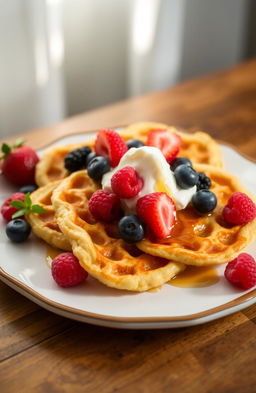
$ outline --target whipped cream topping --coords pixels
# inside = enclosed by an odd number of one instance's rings
[[[136,204],[138,199],[148,194],[155,192],[164,192],[173,199],[177,209],[178,210],[184,209],[192,199],[192,197],[196,191],[196,185],[188,189],[181,189],[177,184],[174,175],[161,151],[155,147],[144,146],[139,148],[132,148],[127,151],[121,159],[117,167],[104,175],[102,179],[102,188],[108,191],[112,191],[111,186],[111,178],[115,172],[127,166],[131,166],[136,170],[138,174],[143,180],[144,184],[142,190],[135,197],[128,199],[122,199],[122,203],[126,214],[131,214],[136,213]]]

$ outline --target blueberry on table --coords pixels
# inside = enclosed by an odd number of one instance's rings
[[[87,156],[91,153],[91,149],[88,145],[83,147],[79,148],[72,151],[67,154],[64,159],[65,168],[71,172],[74,172],[79,170],[83,168],[85,169]]]
[[[119,233],[122,239],[129,243],[134,243],[139,241],[143,239],[144,235],[144,229],[141,221],[137,215],[128,215],[124,217],[119,221],[118,225]]]
[[[186,165],[192,167],[192,163],[188,158],[182,157],[179,157],[175,158],[172,162],[171,160],[170,167],[173,172],[178,166],[182,165]]]
[[[179,166],[174,170],[174,174],[176,181],[176,182],[180,188],[184,189],[188,189],[196,185],[198,181],[198,173],[191,167],[185,164],[183,164]]]
[[[192,203],[196,210],[201,213],[208,213],[214,210],[217,204],[217,199],[215,194],[211,191],[205,189],[197,191],[193,196],[192,199]]]
[[[26,185],[22,187],[19,190],[19,192],[25,194],[34,192],[38,187],[35,185]]]
[[[18,243],[23,242],[27,239],[30,234],[31,230],[31,228],[28,222],[23,219],[14,219],[9,222],[6,227],[6,234],[9,239],[13,242]]]
[[[135,139],[130,139],[132,140],[128,140],[126,143],[128,149],[129,149],[134,147],[135,148],[143,147],[144,145],[144,143],[139,140]]]
[[[85,163],[85,168],[87,168],[89,163],[90,163],[90,161],[96,157],[96,153],[94,152],[90,152],[87,157]]]
[[[110,165],[108,160],[104,157],[100,156],[97,156],[89,162],[89,164],[87,168],[88,174],[93,180],[100,181],[103,175],[109,171],[110,171]]]

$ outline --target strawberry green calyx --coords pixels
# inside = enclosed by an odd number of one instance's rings
[[[12,219],[14,219],[22,216],[29,213],[37,213],[41,214],[46,213],[46,211],[42,206],[37,204],[33,205],[31,200],[30,193],[28,193],[25,195],[24,202],[19,200],[14,200],[9,203],[9,205],[13,206],[13,207],[18,210],[12,215]]]
[[[11,146],[5,143],[3,143],[1,147],[1,151],[3,154],[4,155],[0,156],[0,160],[5,159],[9,154],[12,150],[22,146],[24,144],[25,140],[24,138],[18,138],[12,146],[11,144]]]

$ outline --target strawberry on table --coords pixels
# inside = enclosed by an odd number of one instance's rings
[[[126,153],[128,149],[125,141],[121,137],[118,133],[113,130],[109,129],[101,129],[98,133],[95,144],[95,151],[97,155],[102,156],[108,159],[110,163],[111,167],[116,167],[118,164],[122,156]]]
[[[3,154],[0,158],[0,160],[3,160],[1,167],[2,172],[6,179],[12,183],[16,185],[21,186],[29,184],[34,184],[35,167],[39,160],[37,153],[29,146],[23,146],[24,140],[22,139],[18,139],[13,146],[10,146],[5,143],[2,144],[1,150]]]
[[[142,197],[138,200],[136,205],[137,213],[141,220],[145,222],[150,233],[158,239],[162,239],[168,237],[171,233],[175,223],[176,217],[176,209],[175,205],[173,201],[166,193],[161,192],[157,192],[146,195]]]
[[[182,142],[181,137],[177,134],[175,132],[171,132],[167,130],[157,129],[153,129],[148,135],[146,144],[147,146],[151,146],[159,148],[166,159],[168,163],[169,162],[173,161],[179,153]]]

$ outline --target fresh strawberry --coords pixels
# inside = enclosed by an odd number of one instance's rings
[[[113,130],[108,129],[104,129],[99,131],[96,139],[95,146],[95,150],[96,154],[104,157],[108,159],[110,163],[111,167],[116,167],[118,164],[121,158],[126,152],[128,148],[125,141],[121,137],[118,133]]]
[[[156,147],[160,149],[167,161],[168,162],[170,162],[174,160],[178,154],[179,153],[182,142],[182,140],[180,136],[174,132],[171,132],[167,130],[155,129],[148,134],[146,145]]]
[[[139,199],[136,206],[138,216],[145,222],[150,233],[151,233],[157,238],[162,239],[168,237],[171,233],[175,223],[176,215],[176,209],[175,205],[173,201],[166,193],[160,192],[156,192],[144,196]]]
[[[27,146],[23,146],[24,140],[18,140],[12,147],[4,143],[1,149],[3,154],[0,158],[0,160],[3,159],[2,168],[1,166],[2,172],[6,179],[16,185],[21,186],[29,184],[34,184],[34,179],[35,167],[39,160],[39,159],[36,153],[31,147]]]
[[[18,211],[18,209],[10,205],[10,202],[16,200],[14,201],[19,201],[24,202],[25,194],[23,193],[18,192],[13,194],[10,197],[6,199],[2,205],[1,209],[1,213],[5,221],[8,222],[12,220],[12,216]]]
[[[120,198],[131,198],[135,196],[140,192],[143,187],[143,179],[139,177],[138,173],[137,173],[133,167],[127,166],[119,170],[112,176],[111,181],[111,186],[114,193]]]

